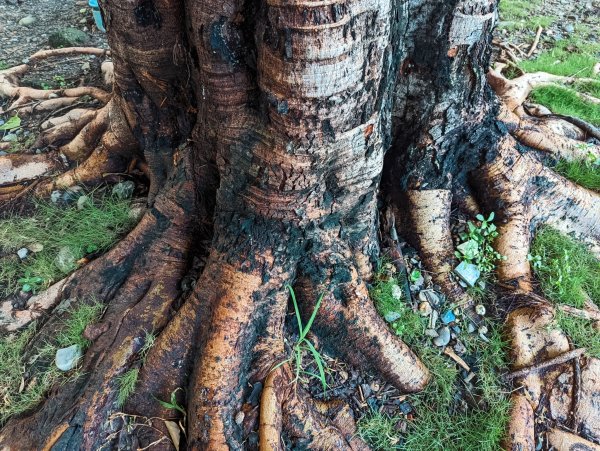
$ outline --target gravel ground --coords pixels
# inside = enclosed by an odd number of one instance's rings
[[[53,32],[66,27],[76,28],[88,34],[90,46],[107,48],[105,33],[100,32],[95,26],[91,11],[86,1],[66,0],[0,0],[0,62],[10,66],[19,64],[30,55],[39,50],[48,48],[48,38]],[[27,26],[19,24],[19,20],[31,15],[34,19],[33,23]]]

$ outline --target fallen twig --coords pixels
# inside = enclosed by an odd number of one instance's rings
[[[592,321],[600,321],[600,313],[592,310],[586,310],[578,309],[574,307],[566,305],[559,305],[558,308],[563,312],[569,315],[585,319]]]
[[[471,370],[467,363],[450,348],[446,347],[443,352],[447,355],[468,372],[472,371]]]
[[[534,365],[528,366],[508,374],[504,378],[508,380],[512,380],[516,378],[523,377],[536,372],[542,369],[552,366],[558,365],[566,362],[572,359],[577,358],[583,354],[586,350],[586,348],[579,348],[574,350],[566,352],[555,357],[551,359],[544,361]]]
[[[527,57],[530,57],[536,49],[539,43],[540,39],[543,29],[543,27],[539,26],[537,30],[535,38],[533,43],[527,54]]]

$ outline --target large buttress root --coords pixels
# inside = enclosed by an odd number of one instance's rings
[[[105,256],[91,263],[74,274],[62,290],[62,298],[82,302],[93,300],[104,303],[107,307],[101,319],[103,332],[94,341],[86,353],[82,364],[80,376],[54,388],[46,402],[30,415],[10,420],[3,428],[0,435],[0,443],[8,449],[41,449],[55,445],[75,449],[95,449],[107,443],[120,426],[120,422],[111,420],[112,414],[120,410],[117,404],[118,376],[139,364],[139,354],[147,333],[163,329],[171,317],[171,309],[180,292],[179,283],[187,267],[189,251],[192,244],[192,225],[194,220],[192,176],[181,167],[171,187],[144,216],[134,231]],[[61,328],[61,314],[55,314],[46,322],[30,345],[34,347],[51,337],[54,331]],[[154,274],[153,279],[148,279],[148,274]]]
[[[582,240],[598,244],[598,194],[577,186],[548,169],[531,153],[519,151],[513,139],[507,136],[499,144],[497,158],[481,168],[474,178],[483,202],[492,210],[497,211],[499,237],[496,242],[496,249],[508,258],[498,264],[498,277],[504,289],[508,290],[500,304],[508,310],[506,333],[510,340],[512,368],[525,374],[514,377],[515,386],[521,388],[512,395],[511,417],[505,445],[507,449],[535,449],[543,438],[545,446],[566,450],[577,444],[594,449],[600,436],[596,412],[589,402],[600,392],[597,375],[576,381],[579,373],[588,375],[597,370],[597,359],[568,354],[572,349],[567,338],[554,322],[554,308],[544,299],[532,293],[531,269],[527,258],[532,230],[541,225],[549,224]],[[558,429],[550,429],[549,420],[576,433],[566,435]],[[566,361],[559,358],[567,355]]]

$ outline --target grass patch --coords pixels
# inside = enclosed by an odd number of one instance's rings
[[[35,292],[46,287],[76,268],[75,262],[89,253],[105,251],[113,245],[121,235],[131,228],[133,222],[129,214],[131,201],[118,199],[110,195],[98,196],[89,195],[92,201],[80,210],[73,206],[60,206],[47,201],[38,201],[35,206],[35,213],[29,217],[13,217],[0,221],[0,254],[8,254],[2,261],[0,268],[0,297],[5,297],[23,288]],[[44,249],[36,253],[30,252],[26,259],[20,260],[16,254],[17,249],[41,244]],[[59,255],[64,257],[61,263]]]
[[[532,244],[531,254],[540,257],[540,264],[534,266],[534,270],[539,280],[542,291],[553,302],[565,304],[581,308],[587,296],[597,302],[600,298],[600,262],[587,249],[584,245],[550,228],[543,228],[537,234]]]
[[[536,235],[532,248],[532,254],[541,257],[538,264],[534,266],[534,270],[539,280],[542,291],[553,302],[582,308],[587,297],[596,302],[600,301],[600,262],[587,250],[585,246],[550,228],[544,228]],[[572,317],[557,310],[556,316],[557,324],[571,339],[575,347],[586,347],[588,355],[600,358],[600,335],[594,327],[592,322],[585,319]]]
[[[379,313],[388,323],[391,329],[407,343],[413,343],[422,336],[426,326],[425,321],[418,313],[413,311],[402,296],[402,292],[397,280],[393,278],[386,279],[377,277],[377,280],[370,292],[376,308]]]
[[[399,443],[401,439],[400,434],[397,429],[397,425],[401,418],[400,416],[392,417],[378,412],[374,412],[361,418],[357,425],[359,436],[369,444],[374,451],[384,451],[397,450],[401,449]]]
[[[11,66],[3,60],[0,60],[0,70],[4,70],[9,68]]]
[[[535,88],[530,94],[530,98],[535,102],[546,106],[554,113],[578,117],[597,126],[600,126],[600,105],[595,104],[579,97],[576,91],[565,87],[551,86]]]
[[[594,327],[591,321],[582,318],[578,318],[567,315],[561,311],[557,311],[556,319],[559,326],[571,339],[575,348],[585,347],[587,351],[587,354],[593,357],[600,358],[600,333]]]
[[[403,298],[398,296],[397,279],[383,277],[379,274],[370,293],[378,311],[384,318],[391,313],[400,314],[400,318],[388,323],[393,330],[418,353],[420,358],[431,372],[431,379],[424,391],[407,399],[416,411],[415,417],[410,421],[400,417],[390,417],[375,411],[361,419],[358,424],[359,435],[375,450],[457,450],[490,451],[499,449],[508,422],[509,402],[506,389],[499,374],[507,369],[506,344],[502,339],[499,331],[490,325],[489,342],[484,342],[475,335],[460,334],[476,371],[474,394],[464,387],[456,364],[437,348],[433,348],[424,334],[427,320],[412,310]],[[401,434],[397,428],[399,420],[408,421],[406,433]],[[457,393],[462,393],[463,400],[470,403],[466,411],[457,400]]]
[[[117,378],[117,382],[119,386],[117,397],[117,404],[119,408],[123,406],[129,397],[134,393],[136,384],[138,379],[139,372],[139,368],[132,368]]]
[[[589,161],[568,161],[562,160],[557,163],[554,169],[560,174],[581,186],[596,191],[600,191],[600,165],[588,160]]]
[[[510,0],[512,1],[504,0],[499,3],[499,12],[503,21],[508,22],[504,24],[504,28],[511,29],[530,29],[535,31],[538,26],[547,27],[555,20],[550,16],[539,15],[540,7],[543,3],[543,0]]]
[[[594,77],[593,68],[598,59],[593,55],[598,49],[585,47],[591,52],[571,52],[562,45],[561,46],[541,53],[536,59],[523,61],[519,64],[520,68],[526,72],[536,72],[540,71],[562,76],[576,76],[584,78],[590,78]]]
[[[56,349],[78,343],[84,351],[89,344],[82,336],[83,331],[87,325],[97,320],[102,312],[103,306],[97,303],[81,305],[72,311],[62,324],[60,330],[52,340],[45,343],[35,350],[28,350],[27,347],[36,332],[36,325],[32,324],[22,331],[11,335],[0,338],[0,425],[4,424],[9,418],[33,408],[42,401],[47,391],[56,383],[67,380],[71,377],[77,377],[77,372],[63,373],[54,365],[54,360]]]

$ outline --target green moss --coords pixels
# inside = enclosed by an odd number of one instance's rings
[[[109,196],[91,196],[93,201],[80,210],[73,206],[64,207],[45,201],[38,201],[33,215],[26,217],[15,216],[0,221],[0,254],[8,254],[0,263],[0,297],[5,297],[17,291],[27,284],[29,289],[36,292],[69,273],[58,265],[56,259],[61,249],[68,249],[76,261],[91,252],[104,251],[114,244],[123,233],[130,229],[133,224],[129,214],[130,202]],[[31,246],[33,244],[43,244],[43,251],[29,254],[26,259],[20,260],[15,253],[19,248]]]
[[[557,163],[555,170],[565,177],[583,187],[600,192],[600,165],[596,164],[596,162],[589,161],[566,161],[562,160]]]
[[[572,89],[555,86],[548,86],[534,89],[529,96],[534,102],[539,103],[547,107],[554,113],[577,117],[600,127],[600,105],[595,104],[579,97],[576,91]]]
[[[596,302],[600,301],[600,262],[587,249],[584,245],[550,228],[544,228],[538,232],[533,242],[531,251],[532,255],[541,257],[541,263],[534,270],[539,280],[542,291],[552,301],[577,307],[582,307],[587,296]]]

